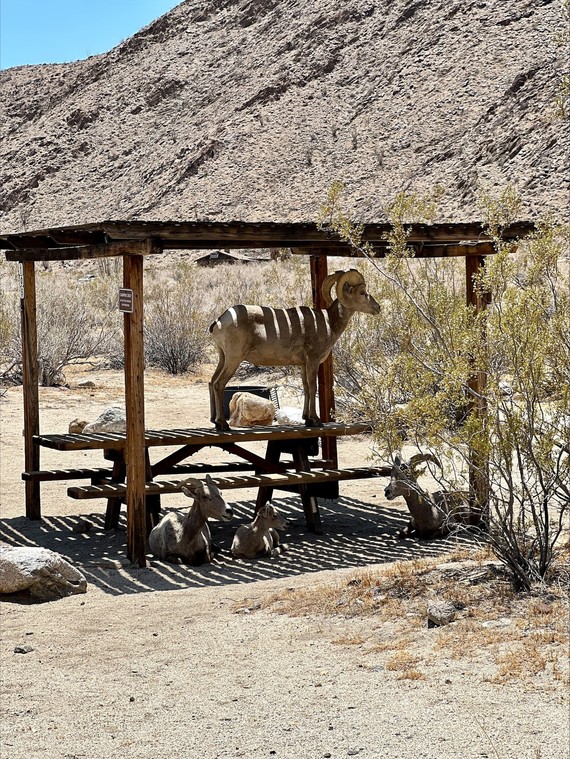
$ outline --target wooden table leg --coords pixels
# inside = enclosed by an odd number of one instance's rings
[[[310,485],[302,484],[299,489],[305,515],[307,527],[309,531],[322,536],[323,532],[318,504],[316,496],[311,494]],[[293,460],[297,471],[310,471],[310,463],[305,449],[303,445],[299,445],[293,452]]]
[[[267,446],[265,461],[271,464],[278,464],[280,460],[281,447],[277,440],[269,440]],[[270,501],[273,493],[273,488],[267,487],[259,487],[258,494],[256,499],[255,514],[269,501]]]
[[[147,495],[145,500],[146,502],[146,521],[147,537],[154,526],[156,526],[160,520],[161,503],[160,499],[160,495]],[[152,482],[153,477],[148,448],[145,448],[145,456],[146,482]]]
[[[124,457],[124,452],[122,451],[105,451],[105,458],[113,460],[113,467],[111,479],[112,483],[124,483],[126,478],[126,465]],[[104,528],[107,530],[118,527],[121,504],[124,498],[120,497],[116,497],[107,499],[107,505]]]

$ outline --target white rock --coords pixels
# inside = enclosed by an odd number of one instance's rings
[[[275,418],[278,425],[293,425],[291,426],[303,425],[304,421],[302,417],[302,410],[295,407],[286,406],[276,410]]]
[[[126,417],[124,409],[115,406],[107,408],[97,419],[86,425],[83,431],[84,434],[104,432],[110,432],[121,433],[126,431]]]
[[[8,594],[28,591],[31,597],[38,601],[51,601],[71,594],[86,593],[87,583],[82,573],[70,564],[60,555],[48,549],[29,547],[0,547],[0,594]]]
[[[435,626],[440,626],[448,624],[454,620],[456,615],[456,608],[453,603],[446,601],[429,601],[427,607],[428,627]]]

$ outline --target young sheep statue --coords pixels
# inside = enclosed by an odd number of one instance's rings
[[[152,530],[149,537],[149,548],[157,558],[174,563],[182,563],[197,566],[204,563],[210,563],[214,555],[210,530],[207,522],[208,518],[229,521],[233,515],[231,507],[226,503],[219,490],[208,474],[205,483],[195,479],[189,479],[182,488],[182,492],[194,500],[187,513],[172,512],[164,516]]]
[[[416,482],[420,472],[416,468],[420,462],[431,461],[441,468],[440,460],[429,454],[416,454],[406,463],[397,455],[395,458],[390,477],[390,483],[385,489],[385,497],[390,501],[401,495],[405,500],[411,515],[410,523],[397,535],[401,539],[415,535],[421,538],[432,538],[445,536],[459,524],[480,524],[481,512],[470,507],[469,495],[468,491],[438,491],[431,493],[426,492]]]
[[[272,400],[259,397],[251,393],[245,392],[237,392],[231,398],[229,403],[230,419],[231,426],[236,427],[267,426],[271,425],[275,416],[275,406]]]
[[[275,557],[285,552],[285,546],[281,544],[277,530],[285,530],[289,523],[278,513],[274,506],[269,501],[257,513],[251,525],[243,525],[238,528],[233,540],[231,550],[233,555],[237,557],[251,559],[263,556]]]
[[[211,420],[219,431],[230,429],[224,415],[223,400],[224,389],[243,360],[262,366],[300,365],[304,392],[303,418],[307,426],[314,427],[323,426],[316,410],[316,391],[318,367],[326,359],[355,312],[378,314],[381,307],[367,291],[364,279],[358,271],[352,269],[347,271],[337,271],[325,278],[321,289],[328,308],[320,309],[306,307],[276,308],[248,305],[235,305],[223,313],[209,328],[219,354],[219,362],[210,382]],[[337,298],[332,300],[330,293],[335,284]]]

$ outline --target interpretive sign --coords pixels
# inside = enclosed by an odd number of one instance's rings
[[[119,311],[126,313],[133,313],[133,289],[121,288],[119,290]]]

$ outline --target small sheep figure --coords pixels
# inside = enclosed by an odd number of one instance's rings
[[[174,563],[182,563],[197,566],[204,563],[211,563],[214,553],[209,526],[207,522],[208,518],[229,521],[233,515],[232,509],[225,501],[211,477],[207,474],[205,483],[196,479],[189,479],[182,487],[182,492],[187,496],[194,499],[187,513],[172,512],[164,516],[151,532],[149,538],[149,548],[157,558]]]
[[[237,392],[231,397],[229,405],[230,415],[230,425],[233,427],[245,427],[261,425],[271,426],[275,415],[275,405],[271,400],[262,398],[251,393],[245,392]]]
[[[263,556],[270,557],[276,557],[285,552],[286,548],[280,541],[277,530],[285,530],[288,526],[287,520],[280,516],[272,503],[268,501],[257,513],[251,525],[242,525],[237,530],[232,543],[231,550],[233,555],[240,558],[252,559]]]

